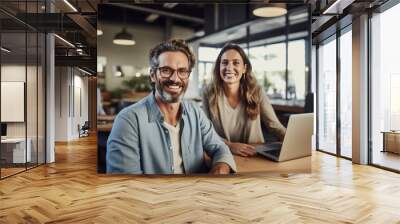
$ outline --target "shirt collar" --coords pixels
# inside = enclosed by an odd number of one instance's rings
[[[164,118],[162,113],[156,101],[155,96],[155,91],[151,91],[153,92],[147,96],[146,104],[149,117],[149,122],[159,121],[164,122]],[[182,116],[185,116],[187,113],[187,106],[185,102],[183,101],[181,101],[182,112]]]

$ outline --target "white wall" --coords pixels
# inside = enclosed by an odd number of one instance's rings
[[[26,68],[27,70],[30,75],[33,71],[36,72],[36,68],[31,66],[25,67],[25,63],[24,65],[13,64],[10,64],[6,65],[2,65],[1,70],[1,81],[13,81],[24,82],[26,83],[25,77],[26,73]],[[7,125],[7,136],[10,137],[25,137],[25,123],[27,122],[8,122]],[[36,96],[36,91],[33,93],[27,93],[27,96],[30,97]],[[31,118],[30,115],[28,113],[28,119],[30,122]],[[1,108],[1,110],[6,110],[9,108]],[[26,99],[30,102],[31,100]]]
[[[79,138],[78,128],[78,124],[83,125],[85,121],[88,121],[88,78],[82,74],[79,70],[69,67],[56,67],[55,96],[55,141],[67,141]],[[79,105],[82,111],[80,114]]]
[[[21,112],[26,114],[26,120],[22,122],[7,122],[7,137],[12,138],[14,137],[19,138],[27,136],[31,144],[30,146],[32,154],[32,161],[36,162],[37,154],[38,153],[39,163],[44,163],[44,152],[45,148],[44,136],[45,132],[44,127],[45,123],[44,112],[44,93],[45,93],[43,80],[44,76],[41,65],[37,67],[29,65],[26,68],[25,64],[3,64],[1,68],[1,81],[24,82],[26,86],[26,101],[24,101],[24,105]],[[3,107],[1,110],[8,113],[13,113],[13,111],[6,111],[8,110],[12,110],[12,108]],[[23,89],[21,94],[24,94]],[[7,96],[2,95],[2,98]]]

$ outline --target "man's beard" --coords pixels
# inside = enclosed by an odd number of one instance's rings
[[[186,84],[182,82],[176,82],[169,80],[168,80],[161,82],[160,80],[156,80],[158,81],[155,84],[156,90],[162,102],[167,103],[176,103],[180,101],[183,97],[187,89],[187,84]],[[164,90],[165,86],[169,86],[170,85],[177,85],[182,88],[180,93],[174,94],[168,93],[168,92]]]

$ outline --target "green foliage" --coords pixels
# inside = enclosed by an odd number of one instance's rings
[[[264,81],[263,86],[264,84],[265,91],[268,91],[269,89],[272,85],[272,83],[268,80],[267,75],[264,75]]]
[[[151,91],[152,88],[151,85],[149,76],[145,76],[143,75],[138,77],[134,76],[129,79],[123,81],[124,86],[125,86],[130,89],[135,91],[136,92],[146,92]]]
[[[123,94],[124,94],[125,91],[119,88],[117,88],[115,89],[110,92],[111,98],[116,99],[121,99]]]

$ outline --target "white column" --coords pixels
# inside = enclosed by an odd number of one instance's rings
[[[352,29],[352,38],[352,71],[353,75],[352,82],[352,93],[353,97],[352,104],[352,159],[354,163],[363,164],[368,164],[368,38],[368,15],[363,15],[353,20]]]
[[[47,34],[46,39],[46,59],[47,63],[46,72],[46,115],[46,157],[46,163],[51,163],[55,161],[55,148],[54,144],[55,124],[55,49],[54,34]]]

